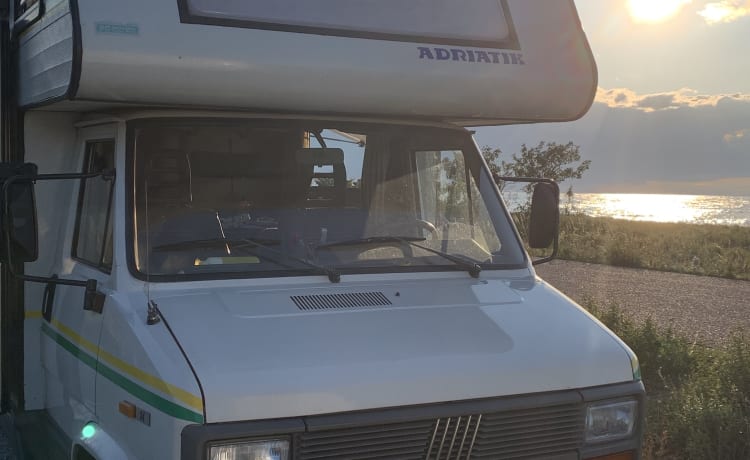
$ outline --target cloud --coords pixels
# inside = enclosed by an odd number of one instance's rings
[[[595,101],[613,108],[631,108],[649,112],[682,108],[699,107],[714,107],[721,103],[734,101],[743,102],[750,102],[750,94],[735,93],[731,94],[717,94],[711,95],[701,94],[694,90],[687,88],[680,89],[675,91],[640,95],[629,89],[625,88],[609,89],[599,88]]]
[[[593,161],[581,180],[571,182],[575,191],[708,194],[748,196],[750,188],[750,125],[750,94],[705,94],[686,89],[647,94],[640,94],[628,88],[599,89],[597,101],[583,118],[575,122],[525,125],[477,129],[478,144],[501,148],[506,158],[517,152],[521,144],[534,145],[541,141],[564,143],[571,141],[581,147],[582,158]]]
[[[659,23],[671,18],[678,14],[685,6],[691,4],[693,0],[628,0],[627,4],[631,17],[635,23]]]
[[[709,2],[705,6],[698,14],[703,17],[707,24],[711,25],[715,24],[732,22],[746,16],[750,16],[750,0],[724,0],[717,2]]]
[[[597,193],[637,193],[707,195],[736,195],[738,191],[750,190],[750,177],[729,177],[710,180],[682,181],[668,181],[650,180],[638,183],[607,184],[596,187],[592,187],[587,191]]]
[[[750,129],[741,129],[725,134],[723,140],[728,143],[740,141],[746,138],[750,140]]]
[[[677,107],[679,104],[675,103],[675,94],[656,94],[643,97],[636,103],[637,107],[649,110],[660,110]]]

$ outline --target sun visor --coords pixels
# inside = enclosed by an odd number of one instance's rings
[[[46,11],[44,16],[21,34],[21,106],[39,105],[60,99],[150,105],[431,119],[469,125],[572,120],[581,116],[592,103],[596,87],[596,67],[572,0],[474,0],[467,2],[440,0],[210,0],[78,0],[73,11],[65,1]]]

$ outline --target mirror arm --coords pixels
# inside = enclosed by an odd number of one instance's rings
[[[513,182],[536,183],[547,183],[556,186],[559,191],[559,186],[554,179],[542,178],[525,177],[507,176],[498,176],[494,179],[499,179],[508,182]]]
[[[101,177],[105,180],[112,180],[116,177],[115,170],[110,169],[89,173],[70,173],[48,174],[22,175],[15,175],[4,179],[4,191],[8,186],[10,184],[20,181],[31,181],[35,182],[39,181],[54,180],[87,179],[92,178]]]
[[[559,246],[559,231],[557,231],[553,241],[553,251],[549,256],[531,261],[533,266],[549,262],[556,258],[558,252]]]
[[[47,284],[65,285],[69,286],[84,287],[88,288],[91,280],[85,281],[58,278],[54,277],[45,277],[21,274],[17,273],[10,263],[8,266],[10,274],[15,278],[23,281]]]

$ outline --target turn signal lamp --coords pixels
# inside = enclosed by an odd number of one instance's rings
[[[81,436],[84,440],[92,438],[96,433],[97,429],[96,430],[96,425],[93,423],[89,422],[82,428],[81,432]]]

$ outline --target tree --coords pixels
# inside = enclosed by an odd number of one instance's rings
[[[526,192],[519,197],[516,193],[504,191],[505,181],[501,180],[501,176],[530,177],[553,179],[559,183],[569,179],[580,179],[585,171],[590,168],[591,160],[581,161],[580,147],[570,142],[564,144],[541,142],[535,147],[530,148],[522,144],[520,153],[513,155],[510,161],[501,160],[502,153],[500,149],[484,146],[482,151],[495,181],[514,211],[514,220],[521,231],[525,232],[527,215],[530,208],[531,195],[534,185],[529,184],[522,188]],[[566,193],[568,201],[565,211],[570,212],[572,206],[573,190],[571,185]]]
[[[559,183],[569,179],[580,179],[585,171],[589,169],[591,160],[581,161],[580,147],[570,142],[564,144],[541,142],[536,147],[529,148],[523,143],[519,154],[514,154],[511,161],[499,161],[502,153],[500,149],[493,149],[489,146],[483,147],[482,152],[488,163],[494,179],[502,189],[502,182],[498,177],[505,176],[528,177],[537,177],[553,179]]]
[[[482,153],[487,163],[493,178],[502,191],[502,182],[499,178],[505,174],[503,169],[502,162],[499,160],[502,153],[501,149],[498,148],[494,149],[488,146],[482,147]]]

